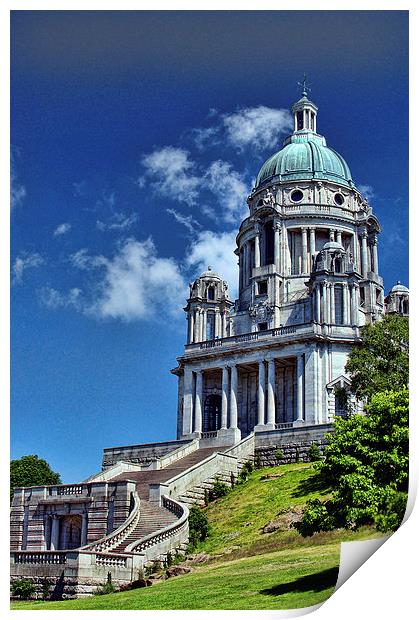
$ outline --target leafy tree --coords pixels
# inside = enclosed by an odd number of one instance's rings
[[[361,330],[362,344],[358,347],[353,349],[349,356],[345,369],[351,378],[351,392],[359,398],[371,398],[373,394],[387,390],[401,389],[408,386],[408,375],[409,327],[408,318],[395,314],[386,316],[381,320],[369,325],[365,325]]]
[[[11,498],[13,497],[14,489],[18,487],[36,486],[41,485],[61,484],[61,478],[59,474],[53,471],[48,463],[44,459],[40,459],[37,455],[28,455],[16,460],[12,460],[10,466],[10,490]]]
[[[332,486],[333,491],[329,500],[323,502],[318,499],[309,501],[303,514],[303,519],[294,526],[305,537],[320,531],[326,531],[341,527],[353,529],[365,524],[374,524],[379,531],[388,531],[397,529],[403,518],[407,501],[408,481],[408,389],[397,391],[388,391],[374,395],[366,407],[367,416],[357,414],[347,419],[337,419],[335,423],[335,433],[328,435],[328,445],[325,451],[325,460],[315,463],[319,476],[326,486]]]
[[[311,462],[312,461],[319,461],[321,458],[321,452],[319,447],[317,443],[316,442],[312,442],[308,451],[308,456]]]

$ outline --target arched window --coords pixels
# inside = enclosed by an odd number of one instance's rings
[[[215,298],[215,293],[214,286],[212,285],[210,285],[207,290],[207,296],[208,300],[214,300]]]
[[[215,431],[219,429],[221,425],[221,396],[217,394],[211,394],[206,397],[204,407],[204,432],[208,432]]]
[[[344,324],[343,307],[343,289],[342,285],[335,285],[334,288],[335,313],[335,324],[340,325]]]
[[[348,395],[346,391],[343,387],[335,388],[335,416],[344,417],[348,416]]]
[[[274,264],[274,235],[273,222],[269,221],[264,225],[265,237],[265,258],[264,265]]]

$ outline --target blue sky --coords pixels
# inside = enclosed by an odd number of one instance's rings
[[[11,458],[33,453],[46,458],[67,482],[82,479],[100,469],[102,447],[175,438],[177,380],[170,373],[185,342],[186,324],[183,307],[188,283],[210,264],[228,280],[235,293],[234,235],[246,210],[245,200],[263,161],[280,147],[289,130],[289,109],[300,93],[297,83],[306,71],[312,88],[311,97],[319,107],[318,129],[349,164],[355,183],[365,190],[384,230],[380,236],[380,268],[387,290],[399,279],[408,285],[408,114],[407,13],[383,11],[189,12],[16,12],[12,16],[12,77],[11,88],[12,195]]]

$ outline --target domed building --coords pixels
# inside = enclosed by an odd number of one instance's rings
[[[389,293],[385,298],[385,308],[387,314],[399,314],[402,316],[409,316],[409,289],[398,281],[392,288]]]
[[[344,412],[344,403],[335,396],[348,389],[349,379],[345,375],[345,366],[350,350],[359,339],[360,327],[380,318],[385,311],[383,281],[379,274],[378,247],[379,223],[367,201],[356,187],[346,160],[326,143],[326,139],[317,132],[317,107],[304,93],[293,106],[294,132],[283,142],[283,147],[262,165],[248,200],[249,214],[241,224],[238,232],[236,253],[239,265],[239,295],[233,306],[226,296],[227,284],[220,285],[221,279],[210,271],[204,273],[191,287],[191,295],[186,308],[189,326],[188,341],[175,373],[179,378],[178,439],[196,437],[223,445],[237,441],[253,432],[262,433],[328,424]],[[208,300],[207,290],[217,291],[216,297]]]

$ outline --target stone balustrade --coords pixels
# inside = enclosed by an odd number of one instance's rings
[[[305,335],[313,332],[314,328],[312,323],[301,324],[279,327],[272,329],[263,331],[247,333],[229,337],[200,342],[186,345],[185,348],[186,354],[190,351],[205,350],[224,347],[234,347],[234,345],[250,342],[269,340],[273,338],[285,338],[291,335],[296,335],[300,334]]]
[[[47,565],[66,564],[66,552],[44,551],[35,552],[15,551],[11,553],[12,562],[15,564],[40,564]]]
[[[95,542],[80,548],[84,550],[90,550],[98,552],[111,551],[130,535],[137,525],[140,518],[140,499],[136,491],[133,493],[134,501],[134,506],[130,515],[122,525],[111,533]]]

